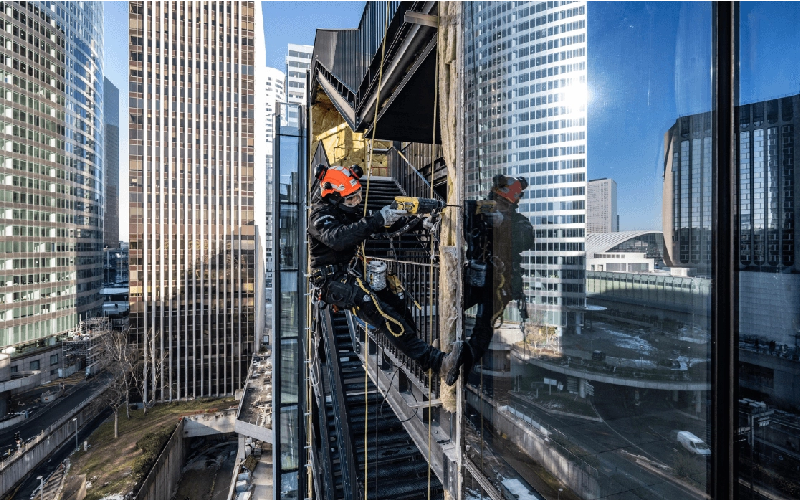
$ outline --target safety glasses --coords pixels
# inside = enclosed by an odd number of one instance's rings
[[[343,204],[349,207],[354,207],[361,203],[362,199],[362,189],[360,188],[350,195],[343,198]]]

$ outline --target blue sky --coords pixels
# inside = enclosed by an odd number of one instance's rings
[[[622,229],[660,229],[664,134],[679,116],[706,111],[710,108],[711,6],[705,2],[589,2],[588,7],[588,73],[589,90],[587,166],[589,178],[611,177],[618,183],[618,207]],[[742,2],[741,6],[740,61],[741,102],[750,102],[800,93],[800,4],[785,2]],[[315,28],[338,29],[358,27],[364,2],[262,2],[268,66],[283,69],[287,43],[314,44]],[[105,74],[120,90],[120,217],[123,229],[128,218],[127,193],[127,71],[128,49],[126,2],[105,2]]]

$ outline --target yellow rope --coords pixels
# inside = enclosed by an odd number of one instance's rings
[[[502,305],[503,300],[502,297],[502,289],[505,283],[505,279],[503,274],[501,273],[499,277],[499,283],[496,292],[497,296],[498,304]],[[500,310],[493,315],[491,321],[492,328],[493,327],[498,317],[499,317],[504,313],[504,308],[500,308]]]
[[[393,336],[398,337],[402,336],[405,332],[403,324],[383,311],[379,304],[379,301],[372,291],[364,285],[360,278],[356,277],[356,281],[361,290],[369,295],[378,311],[386,321],[386,326],[388,330]],[[389,322],[394,323],[400,327],[400,332],[396,333],[392,330]]]
[[[375,103],[375,110],[372,125],[372,136],[370,139],[370,145],[367,166],[367,184],[364,199],[364,209],[363,216],[366,217],[372,168],[372,161],[374,153],[374,143],[377,126],[377,119],[382,87],[383,65],[384,67],[386,37],[388,30],[388,22],[390,7],[390,2],[387,0],[386,5],[384,28],[384,34],[381,46],[381,59],[379,67],[379,77]],[[367,361],[368,351],[368,329],[365,327],[364,350],[364,368],[365,372],[364,387],[364,500],[368,500],[368,395],[368,365]],[[362,241],[361,252],[363,258],[364,272],[364,276],[367,276],[367,262],[365,252],[365,243]],[[373,297],[373,301],[381,314],[386,317],[378,305],[378,301]],[[360,279],[357,279],[359,286],[363,287]],[[389,326],[387,321],[387,329],[394,335]]]

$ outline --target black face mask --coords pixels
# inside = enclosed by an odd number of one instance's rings
[[[340,201],[336,202],[331,201],[337,208],[346,213],[352,214],[354,213],[363,212],[363,202],[358,205],[350,207]]]

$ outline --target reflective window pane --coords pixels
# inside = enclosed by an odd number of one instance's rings
[[[739,271],[739,356],[738,371],[739,391],[736,450],[738,454],[740,499],[797,498],[800,494],[800,436],[797,425],[800,420],[800,391],[796,388],[800,369],[798,342],[800,335],[800,280],[795,243],[798,234],[795,226],[797,189],[794,156],[798,137],[797,111],[800,104],[796,59],[800,54],[800,40],[796,27],[800,21],[800,8],[792,2],[741,3],[740,24],[740,98],[736,131],[736,159],[738,187]]]
[[[709,400],[712,194],[711,3],[474,2],[466,5],[466,166],[464,307],[467,344],[479,360],[467,379],[463,422],[467,448],[467,497],[546,498],[703,498],[707,489],[710,466]],[[764,183],[769,183],[769,137],[762,139]]]

